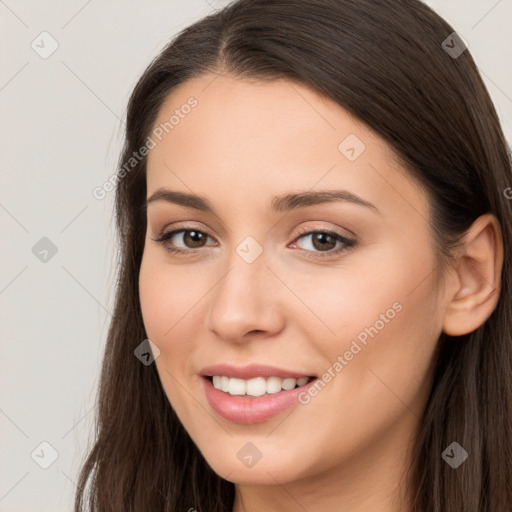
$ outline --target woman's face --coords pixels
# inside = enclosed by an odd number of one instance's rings
[[[166,100],[155,124],[147,167],[147,231],[140,273],[140,299],[147,336],[161,351],[155,362],[166,395],[186,430],[214,471],[232,482],[277,484],[312,478],[329,470],[331,474],[383,471],[383,477],[396,473],[415,432],[431,386],[432,358],[441,331],[444,304],[443,287],[436,288],[434,245],[428,223],[428,197],[406,171],[399,167],[386,143],[337,104],[302,85],[283,80],[266,83],[209,75],[187,81]],[[316,377],[299,388],[279,391],[296,385],[291,376]],[[203,374],[218,375],[214,382],[228,391],[217,390]],[[174,230],[164,243],[154,240]],[[245,372],[250,365],[272,366]],[[169,253],[169,248],[181,249],[184,253]],[[211,365],[230,365],[209,371]],[[242,396],[248,385],[251,396]]]

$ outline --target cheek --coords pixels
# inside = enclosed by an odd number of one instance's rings
[[[188,405],[181,405],[184,397],[181,395],[179,382],[189,378],[197,370],[192,367],[193,354],[200,350],[202,342],[205,338],[204,321],[208,304],[207,295],[213,285],[211,276],[212,270],[196,268],[192,265],[169,263],[167,259],[156,251],[150,250],[144,253],[139,274],[139,289],[141,309],[146,334],[159,348],[160,354],[155,363],[166,393],[177,412]]]
[[[308,333],[308,339],[315,340],[316,348],[329,363],[325,370],[339,361],[338,356],[344,357],[343,369],[337,369],[346,376],[336,381],[351,389],[343,390],[353,396],[368,392],[367,404],[375,403],[376,392],[381,388],[382,393],[389,393],[384,384],[378,382],[379,376],[386,383],[408,394],[411,398],[422,384],[423,378],[427,376],[438,337],[441,331],[441,324],[432,270],[434,266],[434,255],[427,250],[420,252],[420,241],[413,250],[404,243],[393,243],[358,257],[357,266],[340,268],[318,273],[313,281],[310,274],[295,281],[297,294],[315,315],[315,319],[309,320],[309,314],[300,327]]]
[[[397,323],[397,319],[415,313],[417,293],[426,293],[420,300],[432,299],[432,294],[424,288],[418,289],[423,282],[432,287],[431,277],[434,259],[426,250],[422,257],[408,249],[404,241],[396,240],[387,244],[368,248],[356,252],[337,266],[316,269],[308,272],[298,272],[294,269],[294,276],[288,277],[293,283],[293,290],[316,318],[311,323],[311,328],[318,329],[319,319],[324,325],[321,338],[326,341],[330,340],[334,343],[354,337],[377,322],[380,331],[384,320],[386,330],[389,323]],[[397,309],[404,309],[405,313],[397,314]],[[420,306],[420,314],[426,305]],[[310,339],[319,338],[318,333]],[[381,314],[386,317],[381,320]]]
[[[166,273],[160,271],[159,266],[153,263],[145,252],[141,265],[139,277],[139,291],[141,308],[144,324],[149,338],[161,338],[170,327],[169,322],[170,322],[173,309],[170,295],[164,291],[167,289],[166,282],[167,278]]]
[[[354,325],[350,339],[352,347],[358,345],[360,349],[357,354],[351,355],[353,350],[358,350],[348,346],[344,356],[348,360],[347,355],[352,358],[341,371],[342,378],[337,381],[339,396],[348,397],[345,404],[348,408],[359,412],[361,418],[367,418],[367,427],[375,433],[400,420],[404,414],[413,420],[422,416],[431,387],[434,354],[439,334],[434,323],[435,311],[431,303],[432,288],[430,282],[424,282],[411,295],[401,295],[399,302],[399,307],[390,314],[386,314],[384,308],[378,309],[374,313],[385,312],[382,321],[375,314],[362,329],[360,325]],[[364,338],[364,343],[360,342],[361,334]]]
[[[206,293],[200,279],[196,279],[188,266],[170,266],[158,256],[148,251],[143,257],[140,270],[139,281],[139,291],[142,314],[146,331],[149,337],[154,336],[155,340],[167,340],[166,344],[171,341],[177,330],[183,329],[194,315],[194,310],[200,306],[200,298]]]

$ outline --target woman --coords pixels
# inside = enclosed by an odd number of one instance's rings
[[[192,511],[448,511],[483,512],[512,510],[512,363],[510,270],[512,208],[505,192],[512,183],[510,154],[492,103],[469,52],[451,26],[418,0],[319,0],[239,0],[185,29],[151,63],[134,89],[128,105],[126,141],[121,158],[116,200],[121,256],[115,311],[109,333],[101,380],[97,440],[82,469],[75,510]]]

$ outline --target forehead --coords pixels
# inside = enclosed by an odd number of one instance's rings
[[[153,154],[165,149],[181,149],[183,144],[200,142],[203,151],[229,147],[229,157],[243,156],[246,160],[249,155],[261,157],[272,150],[272,157],[289,150],[302,157],[311,154],[311,148],[323,141],[322,148],[330,147],[333,155],[337,155],[339,142],[352,131],[356,131],[362,139],[376,139],[368,128],[336,103],[303,84],[285,80],[261,81],[234,78],[229,76],[208,74],[198,77],[183,83],[169,95],[161,107],[154,127],[165,127],[165,122],[172,121],[161,139],[166,139]],[[197,104],[192,108],[186,106],[192,102]],[[226,156],[214,151],[220,157]]]
[[[253,198],[260,198],[296,190],[307,190],[315,188],[347,188],[386,209],[399,197],[421,203],[419,185],[399,166],[390,147],[371,129],[335,102],[303,84],[286,80],[260,81],[208,74],[189,80],[173,91],[162,105],[153,128],[160,129],[160,139],[153,137],[156,143],[148,155],[147,177],[148,195],[158,188],[165,187],[216,197],[219,202],[239,203],[241,207]],[[389,197],[388,206],[383,191]]]

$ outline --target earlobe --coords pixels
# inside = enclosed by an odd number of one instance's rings
[[[442,331],[451,336],[459,336],[470,333],[485,323],[496,307],[501,289],[501,274],[503,262],[503,243],[499,223],[493,214],[485,214],[476,219],[466,234],[461,252],[454,269],[457,276],[454,286],[447,290],[450,295],[445,312]]]

